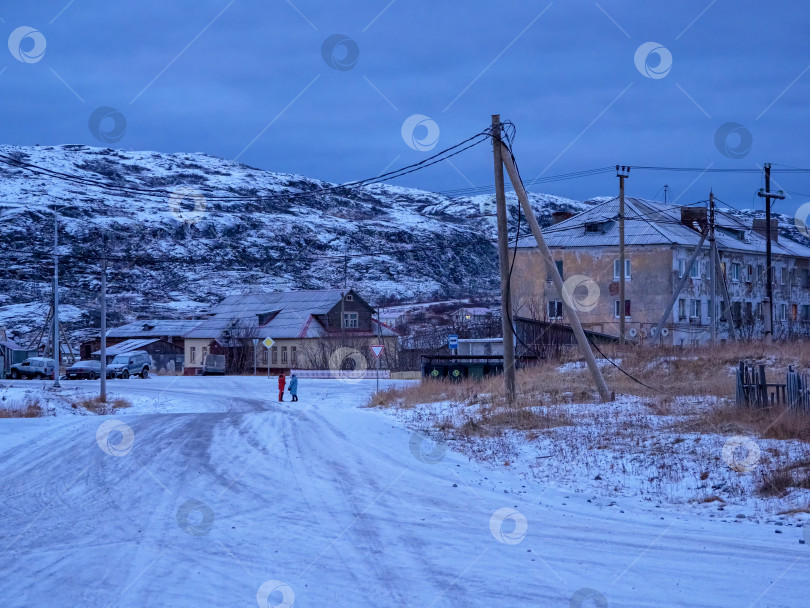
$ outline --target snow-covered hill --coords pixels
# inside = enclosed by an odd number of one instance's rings
[[[197,315],[228,294],[265,290],[325,288],[350,284],[375,303],[400,299],[422,299],[491,294],[498,285],[493,196],[450,198],[441,194],[380,184],[353,190],[339,188],[325,193],[307,194],[333,184],[295,175],[268,172],[203,154],[157,154],[67,145],[54,147],[0,146],[0,154],[53,171],[123,187],[165,190],[160,196],[113,191],[58,179],[5,164],[0,165],[0,235],[3,253],[0,269],[0,322],[15,336],[35,331],[47,314],[51,289],[54,206],[64,206],[59,210],[60,298],[67,308],[73,330],[96,324],[100,261],[106,237],[110,259],[110,323],[115,323],[139,315],[152,317]],[[541,222],[548,223],[553,210],[582,210],[582,203],[548,195],[531,195]],[[245,200],[221,200],[233,195],[252,198]]]

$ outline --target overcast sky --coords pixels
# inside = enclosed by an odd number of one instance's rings
[[[363,1],[257,0],[100,2],[63,0],[1,3],[0,24],[10,44],[0,57],[0,94],[4,143],[25,145],[77,143],[137,150],[203,152],[273,171],[291,172],[341,183],[418,161],[487,127],[492,112],[516,123],[516,153],[524,179],[619,164],[677,167],[757,169],[765,162],[774,162],[774,189],[783,188],[791,197],[776,208],[789,213],[810,199],[810,174],[779,174],[779,165],[810,167],[807,112],[810,95],[810,8],[802,1],[684,0],[677,2],[558,1],[480,2],[476,1],[368,0]],[[762,186],[762,175],[637,171],[627,180],[627,195],[662,199],[664,183],[670,185],[669,199],[684,203],[706,199],[711,186],[720,199],[739,207],[762,206],[755,193]],[[439,191],[492,184],[492,153],[486,143],[433,168],[401,178],[397,184]],[[533,186],[532,190],[576,198],[615,194],[618,180],[611,174]]]

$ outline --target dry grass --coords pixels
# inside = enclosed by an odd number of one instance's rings
[[[739,408],[725,401],[734,398],[735,378],[733,371],[741,361],[765,364],[770,379],[783,378],[789,364],[804,370],[810,368],[810,348],[800,342],[771,344],[734,342],[716,346],[687,348],[628,345],[622,348],[617,345],[601,348],[605,355],[618,362],[623,370],[655,390],[642,386],[610,364],[601,368],[607,384],[614,393],[637,396],[652,414],[662,416],[682,415],[678,431],[746,434],[775,439],[797,439],[810,442],[810,416],[778,408],[758,410]],[[599,402],[587,369],[583,367],[560,372],[560,364],[579,360],[579,350],[570,349],[563,352],[561,360],[547,361],[517,372],[518,401],[513,408],[507,408],[502,377],[496,376],[477,381],[424,380],[420,383],[402,388],[390,388],[375,395],[367,406],[411,408],[419,404],[445,402],[488,408],[514,409],[519,413],[501,417],[497,424],[523,430],[522,410],[540,405]],[[685,405],[683,397],[696,397]]]
[[[0,418],[33,418],[45,416],[45,412],[38,400],[27,400],[21,403],[13,402],[0,406]]]
[[[101,400],[100,395],[95,397],[83,399],[72,404],[73,409],[81,407],[93,413],[101,415],[109,414],[113,413],[116,409],[128,408],[132,406],[131,402],[123,398],[117,397],[109,398],[106,402]]]
[[[810,416],[800,412],[792,411],[782,406],[759,409],[737,407],[732,401],[710,407],[701,409],[684,424],[687,431],[694,432],[757,436],[762,438],[783,440],[794,439],[810,442]]]

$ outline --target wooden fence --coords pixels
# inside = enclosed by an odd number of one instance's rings
[[[810,373],[796,371],[791,365],[788,370],[785,383],[778,383],[768,382],[764,365],[749,365],[741,361],[736,374],[736,402],[738,406],[761,408],[771,407],[775,405],[785,405],[794,410],[810,412]]]

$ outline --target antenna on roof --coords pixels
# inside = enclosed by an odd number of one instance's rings
[[[664,204],[668,203],[667,202],[668,185],[665,184],[664,187]]]

